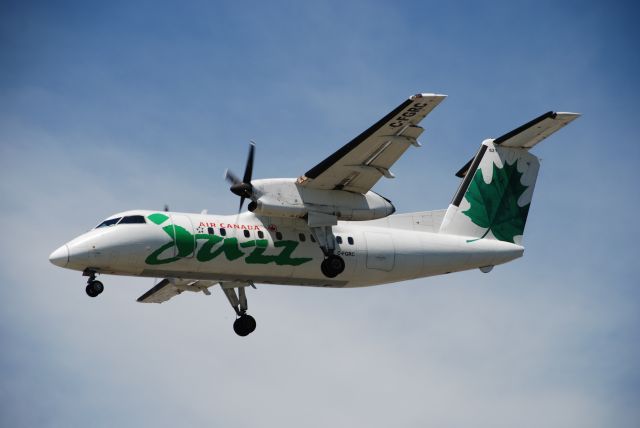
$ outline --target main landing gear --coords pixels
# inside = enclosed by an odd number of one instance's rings
[[[318,227],[310,227],[313,236],[319,245],[324,254],[324,259],[321,264],[321,271],[327,278],[334,278],[345,270],[345,263],[343,258],[334,254],[335,250],[335,243],[331,228],[331,226],[320,226]]]
[[[345,267],[345,263],[343,259],[339,256],[333,254],[329,254],[321,263],[321,270],[324,275],[329,278],[333,278],[343,272]]]
[[[234,332],[238,335],[242,337],[246,336],[254,331],[256,327],[256,322],[254,318],[250,315],[246,314],[242,314],[241,316],[234,321],[233,326]]]
[[[223,283],[219,284],[236,313],[237,317],[233,324],[234,332],[239,336],[243,337],[248,335],[256,329],[256,322],[254,318],[246,313],[248,308],[247,300],[245,290],[245,288],[248,284],[255,288],[255,286],[251,283]],[[236,287],[238,291],[236,295]]]
[[[87,285],[85,290],[88,296],[92,297],[96,297],[104,291],[104,286],[101,281],[96,280],[96,271],[87,270],[83,272],[83,276],[88,276]]]

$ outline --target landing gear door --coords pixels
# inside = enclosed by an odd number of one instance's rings
[[[174,234],[174,255],[183,258],[192,258],[194,255],[196,247],[196,242],[192,224],[190,219],[188,216],[179,214],[172,214],[171,219],[173,224]]]

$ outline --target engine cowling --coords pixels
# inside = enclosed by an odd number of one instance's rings
[[[341,190],[331,190],[307,188],[296,183],[294,179],[254,180],[253,187],[258,190],[259,197],[249,204],[248,209],[258,215],[294,218],[303,218],[310,212],[316,212],[334,216],[339,220],[356,221],[372,220],[389,216],[395,212],[395,208],[389,200],[371,191],[364,194],[349,192]]]

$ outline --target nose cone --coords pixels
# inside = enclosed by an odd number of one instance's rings
[[[64,267],[68,264],[69,258],[69,251],[67,245],[63,245],[51,253],[49,257],[50,262],[55,265],[60,267]]]

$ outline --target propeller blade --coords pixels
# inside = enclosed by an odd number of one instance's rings
[[[255,148],[255,142],[251,141],[250,143],[249,152],[243,179],[243,183],[245,183],[250,184],[252,176],[253,165]]]
[[[233,185],[239,184],[243,182],[233,173],[228,169],[225,172],[225,179],[230,183]]]
[[[231,184],[230,189],[231,192],[241,197],[239,209],[239,213],[241,211],[246,198],[254,199],[254,190],[251,183],[255,150],[255,142],[251,141],[245,169],[243,179],[242,181],[228,169],[225,172],[225,179]]]
[[[238,196],[249,198],[252,196],[253,188],[251,184],[243,183],[236,183],[238,184],[234,184],[230,187],[230,191]]]

